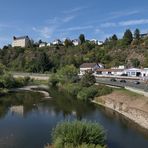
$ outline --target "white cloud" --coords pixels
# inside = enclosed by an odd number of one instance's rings
[[[148,24],[148,19],[140,19],[138,20],[131,20],[119,22],[119,25],[122,26],[126,26],[139,25]]]
[[[59,31],[74,31],[81,30],[92,29],[94,27],[90,25],[88,26],[81,26],[71,27],[66,29],[62,29]]]
[[[116,27],[116,23],[112,22],[108,22],[104,23],[100,25],[102,28],[115,27]]]
[[[110,15],[109,19],[114,19],[123,17],[128,16],[134,15],[140,13],[140,11],[138,10],[125,10],[123,11],[111,12]]]
[[[98,28],[94,30],[96,31],[95,32],[96,34],[101,32],[102,31]]]
[[[75,8],[68,10],[62,12],[66,14],[72,13],[75,13],[87,8],[88,7],[75,7]]]
[[[62,21],[66,23],[69,22],[75,18],[75,16],[68,16],[62,19]]]
[[[51,38],[56,28],[52,27],[48,27],[46,26],[42,28],[37,28],[33,27],[32,29],[37,32],[41,34],[41,36],[43,36],[45,38]]]
[[[52,37],[54,34],[54,33],[59,31],[60,26],[64,24],[69,22],[75,18],[75,16],[73,15],[69,16],[66,16],[62,18],[58,17],[54,17],[50,19],[49,19],[46,21],[46,25],[41,27],[33,27],[32,30],[40,34],[40,36],[47,39]]]

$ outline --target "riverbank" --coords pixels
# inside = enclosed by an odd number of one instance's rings
[[[29,85],[31,86],[26,86],[19,88],[15,88],[8,91],[14,92],[21,91],[29,91],[42,93],[44,95],[44,99],[50,99],[51,98],[48,91],[49,87],[46,85]]]
[[[143,128],[147,129],[148,131],[148,98],[144,96],[131,92],[127,90],[121,89],[114,89],[114,90],[111,94],[99,97],[96,97],[92,102],[99,105],[109,108],[119,113],[133,121],[139,125]]]

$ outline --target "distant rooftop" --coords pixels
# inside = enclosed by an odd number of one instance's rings
[[[16,40],[25,39],[30,37],[27,36],[15,37],[14,35],[13,39]]]
[[[84,64],[80,65],[80,68],[91,68],[95,67],[96,63],[82,63]]]

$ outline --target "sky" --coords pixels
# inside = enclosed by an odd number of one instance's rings
[[[27,35],[35,41],[41,40],[43,41],[50,42],[58,38],[62,39],[67,38],[73,39],[78,38],[80,34],[85,34],[86,39],[94,39],[103,40],[111,35],[116,34],[120,38],[122,37],[125,30],[130,28],[133,32],[137,28],[139,28],[143,34],[148,32],[148,0],[0,0],[0,47],[3,47],[4,45],[11,44],[13,35],[17,37]]]

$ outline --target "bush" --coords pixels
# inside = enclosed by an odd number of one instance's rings
[[[74,82],[76,82],[78,78],[78,72],[77,68],[73,65],[67,65],[63,67],[59,70],[57,72],[58,79],[59,79],[61,83]]]
[[[59,81],[57,77],[56,78],[56,74],[52,74],[49,78],[49,86],[55,87]]]
[[[67,83],[63,85],[65,91],[71,95],[76,96],[77,96],[78,92],[82,89],[81,85],[78,83]]]
[[[94,85],[96,82],[96,80],[94,76],[90,73],[87,73],[82,77],[81,82],[82,86],[87,87]]]
[[[79,147],[79,148],[87,146],[92,146],[92,148],[93,148],[93,144],[95,147],[96,145],[105,146],[106,136],[105,132],[101,125],[100,125],[97,123],[88,122],[84,121],[73,121],[71,122],[65,122],[59,123],[53,131],[52,136],[53,140],[53,144],[55,147],[56,148],[66,148],[71,147],[69,148],[75,147],[73,148]]]
[[[5,74],[2,78],[3,80],[4,88],[12,88],[16,86],[15,80],[11,74]]]
[[[90,99],[95,97],[98,92],[98,88],[96,86],[92,86],[87,88],[85,87],[81,89],[83,90],[79,91],[79,93],[77,94],[77,98],[81,100],[88,101]]]
[[[15,79],[11,74],[8,73],[6,74],[2,76],[1,75],[0,82],[0,88],[8,88],[6,89],[21,87],[29,84],[29,82],[33,81],[29,78],[31,77],[19,78]]]

